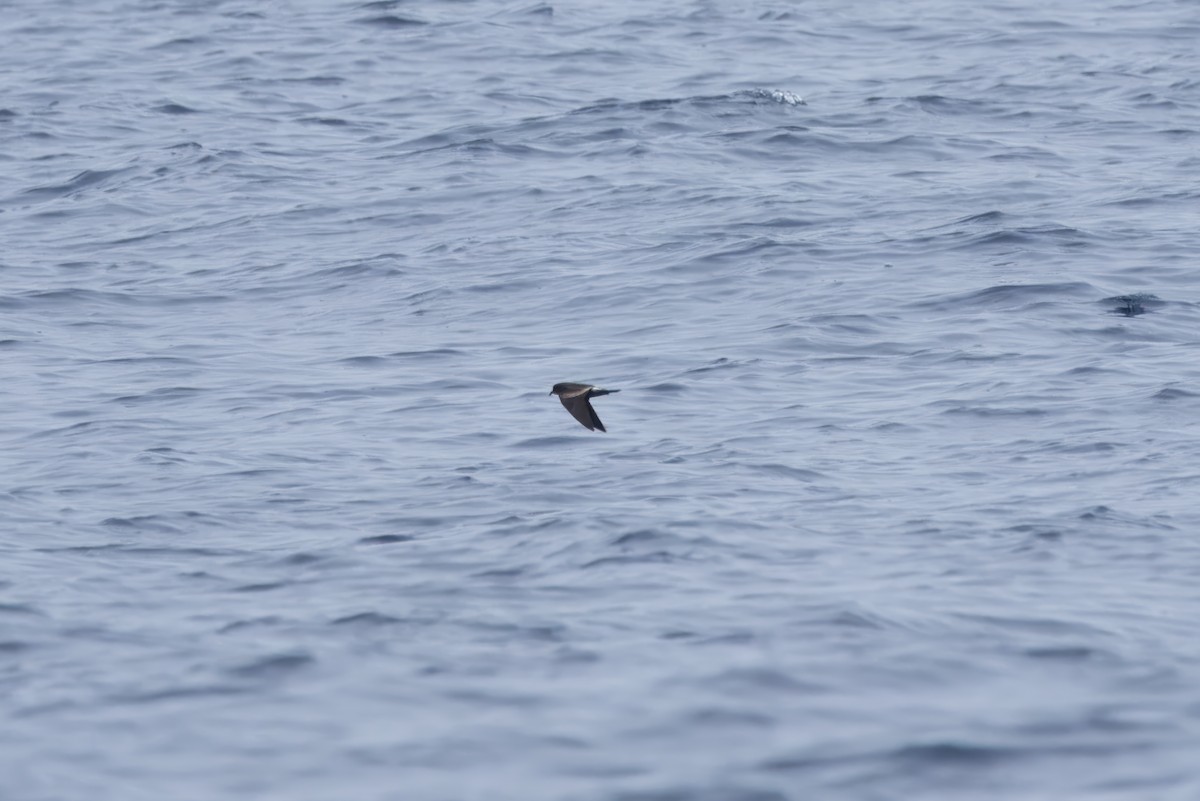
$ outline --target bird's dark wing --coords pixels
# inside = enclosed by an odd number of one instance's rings
[[[590,415],[594,428],[606,433],[606,429],[590,403],[591,402],[584,402]]]
[[[588,400],[586,390],[577,394],[560,396],[560,400],[563,405],[572,415],[578,421],[589,430],[597,430],[606,431]]]

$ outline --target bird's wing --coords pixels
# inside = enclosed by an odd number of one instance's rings
[[[574,388],[569,391],[564,392],[560,397],[565,401],[568,399],[577,398],[581,396],[586,397],[591,390],[595,389],[594,387],[587,385],[574,385]]]
[[[590,430],[598,429],[602,431],[606,431],[587,398],[586,391],[578,394],[560,396],[560,400],[563,405],[577,421]]]

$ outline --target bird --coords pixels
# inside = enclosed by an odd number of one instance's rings
[[[590,403],[591,398],[619,392],[621,390],[608,390],[587,384],[567,382],[554,384],[549,394],[553,394],[558,396],[562,404],[576,420],[589,430],[599,430],[606,433],[606,429]]]

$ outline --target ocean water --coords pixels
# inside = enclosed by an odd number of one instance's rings
[[[16,0],[0,18],[0,716],[0,797],[8,801],[209,801],[678,801],[1200,799],[1200,234],[1200,7],[1192,0],[1145,2],[648,2]],[[594,403],[609,433],[585,431],[546,392],[557,381],[586,381],[621,390]]]

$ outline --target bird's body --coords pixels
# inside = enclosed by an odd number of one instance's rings
[[[562,404],[572,415],[579,422],[589,430],[607,431],[590,403],[590,398],[611,394],[621,390],[608,390],[586,384],[567,382],[554,384],[550,393],[558,396]]]

